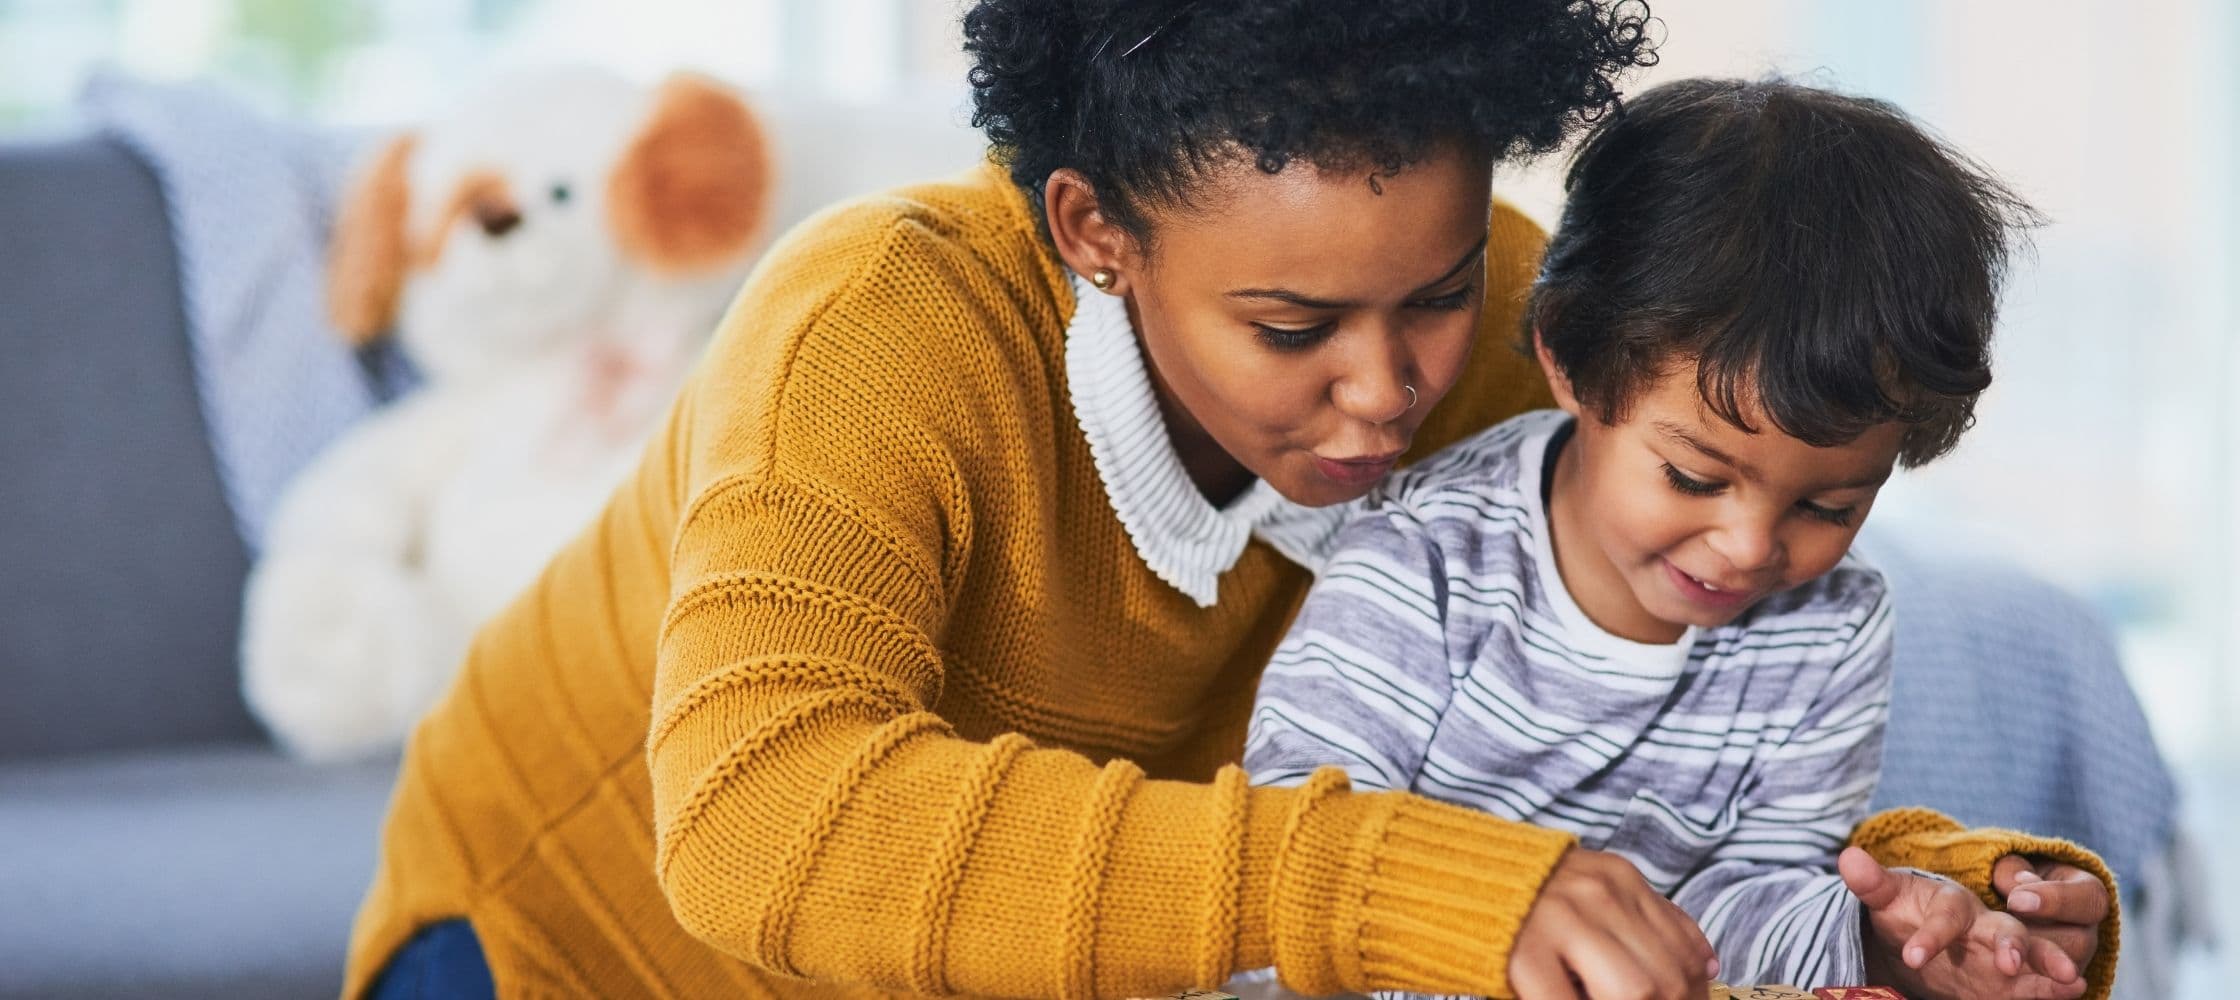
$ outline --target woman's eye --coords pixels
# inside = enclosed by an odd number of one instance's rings
[[[1297,350],[1311,346],[1324,338],[1335,328],[1333,324],[1326,323],[1304,328],[1290,328],[1253,323],[1257,338],[1265,345],[1278,350]]]
[[[1466,286],[1451,293],[1431,298],[1420,299],[1410,304],[1414,307],[1435,310],[1448,311],[1461,309],[1467,306],[1471,296],[1475,290],[1475,286]]]
[[[1850,506],[1839,508],[1830,508],[1807,501],[1800,501],[1797,507],[1808,516],[1834,525],[1848,527],[1855,516],[1856,506]]]
[[[1664,473],[1671,486],[1680,492],[1693,496],[1714,496],[1723,490],[1723,484],[1699,480],[1685,474],[1669,463],[1665,463],[1662,467]]]

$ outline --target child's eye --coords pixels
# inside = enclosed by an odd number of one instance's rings
[[[1798,507],[1808,516],[1837,526],[1849,527],[1855,515],[1856,507],[1829,508],[1807,501],[1800,501]]]
[[[1662,467],[1664,474],[1673,488],[1685,494],[1693,496],[1713,496],[1724,490],[1723,484],[1702,481],[1686,475],[1669,463],[1665,463]]]
[[[1253,323],[1257,338],[1266,346],[1281,351],[1299,350],[1311,346],[1325,337],[1335,329],[1335,324],[1325,323],[1305,328],[1289,328]]]

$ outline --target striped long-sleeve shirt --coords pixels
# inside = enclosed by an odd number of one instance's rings
[[[1889,694],[1890,613],[1881,576],[1851,557],[1817,580],[1767,598],[1731,625],[1688,632],[1668,647],[1630,642],[1595,627],[1567,593],[1555,566],[1543,500],[1543,465],[1566,416],[1544,410],[1505,422],[1396,477],[1347,524],[1261,684],[1244,761],[1258,784],[1293,784],[1325,765],[1341,766],[1358,786],[1411,790],[1506,817],[1574,831],[1586,847],[1621,853],[1703,925],[1731,982],[1861,983],[1860,910],[1832,864],[1873,793]]]

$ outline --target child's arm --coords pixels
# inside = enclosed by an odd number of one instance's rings
[[[1854,826],[1866,816],[1878,775],[1881,744],[1888,711],[1891,638],[1889,601],[1879,592],[1841,648],[1837,666],[1794,729],[1771,754],[1752,765],[1755,772],[1733,826],[1704,866],[1687,877],[1674,892],[1674,900],[1698,919],[1719,953],[1723,978],[1736,982],[1789,982],[1807,986],[1863,984],[1866,969],[1861,947],[1861,908],[1832,864]]]
[[[1320,766],[1342,767],[1356,788],[1409,789],[1421,768],[1423,756],[1452,692],[1446,632],[1444,558],[1423,524],[1394,504],[1356,515],[1338,534],[1333,555],[1312,587],[1288,633],[1262,676],[1243,761],[1255,785],[1301,785]]]

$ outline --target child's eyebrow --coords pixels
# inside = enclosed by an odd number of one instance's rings
[[[1693,436],[1680,424],[1665,419],[1654,422],[1655,428],[1667,437],[1736,470],[1748,481],[1759,482],[1763,477],[1755,467],[1734,458]]]
[[[1654,427],[1667,437],[1738,471],[1745,480],[1755,483],[1762,482],[1763,477],[1755,467],[1734,458],[1693,436],[1680,424],[1665,419],[1654,422]],[[1881,472],[1836,485],[1822,492],[1878,487],[1887,482],[1893,470],[1885,467]]]

